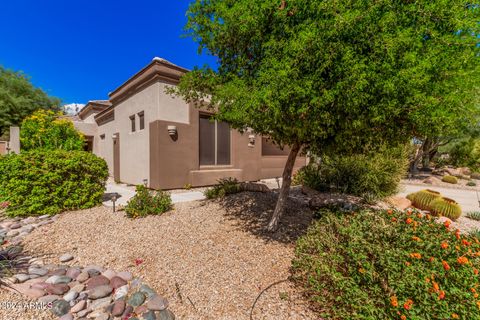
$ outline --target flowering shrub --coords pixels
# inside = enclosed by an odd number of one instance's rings
[[[366,211],[350,214],[341,214],[330,212],[312,225],[307,234],[298,240],[293,265],[294,278],[302,286],[317,308],[320,317],[331,319],[479,319],[480,309],[480,243],[477,237],[469,235],[461,235],[458,230],[452,230],[449,223],[441,224],[435,222],[431,216],[409,210],[404,212],[392,210],[374,212]]]
[[[136,195],[130,199],[125,208],[125,211],[128,217],[132,218],[136,218],[143,217],[149,215],[158,215],[170,210],[172,207],[172,201],[170,196],[168,193],[161,191],[149,191],[145,186],[140,185],[136,187]]]
[[[89,208],[101,203],[106,181],[108,177],[108,167],[104,160],[90,153],[82,151],[41,150],[18,153],[0,157],[0,203],[7,202],[6,213],[11,216],[17,216],[51,214],[55,214],[65,210],[69,210]]]

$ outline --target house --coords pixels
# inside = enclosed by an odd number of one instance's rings
[[[178,97],[174,97],[164,91],[167,87],[178,84],[179,79],[187,70],[160,58],[155,58],[149,64],[109,94],[109,100],[91,100],[78,114],[73,124],[87,137],[86,148],[106,160],[111,174],[116,181],[132,184],[147,184],[150,188],[159,189],[181,188],[186,185],[203,186],[215,184],[219,178],[233,177],[241,181],[250,181],[281,176],[289,150],[282,150],[263,137],[247,133],[243,134],[230,128],[228,124],[210,120],[211,113],[197,108]],[[299,157],[294,165],[297,169],[306,163],[305,157]]]

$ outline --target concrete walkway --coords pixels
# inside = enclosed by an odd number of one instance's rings
[[[108,207],[112,207],[113,203],[110,199],[113,194],[117,194],[116,206],[125,206],[131,198],[135,195],[135,191],[125,185],[113,183],[107,183],[105,192],[103,205]],[[202,192],[196,191],[192,191],[190,192],[175,193],[171,194],[172,203],[177,203],[193,201],[201,200],[206,199]]]
[[[410,193],[425,189],[430,189],[439,192],[444,196],[452,199],[458,202],[462,208],[463,212],[476,211],[480,211],[480,208],[476,192],[475,190],[457,189],[449,188],[445,188],[433,186],[428,186],[414,185],[402,184],[402,191],[398,194],[403,197]]]

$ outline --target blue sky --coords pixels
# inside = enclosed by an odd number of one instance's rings
[[[162,57],[176,64],[190,69],[197,65],[209,64],[214,66],[215,58],[198,54],[197,45],[189,38],[181,37],[186,20],[185,13],[191,0],[138,0],[134,1],[92,0],[13,0],[3,2],[0,6],[0,65],[10,69],[23,71],[30,76],[34,85],[39,86],[49,94],[61,98],[64,103],[85,103],[89,100],[108,98],[108,92],[112,91],[157,56]]]

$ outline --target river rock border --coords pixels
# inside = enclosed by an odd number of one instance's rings
[[[118,272],[93,265],[84,267],[65,264],[75,259],[71,254],[63,254],[59,259],[60,264],[45,264],[41,258],[30,258],[28,267],[23,273],[15,274],[6,281],[10,283],[11,290],[15,290],[34,300],[41,306],[49,308],[51,312],[61,320],[86,319],[109,320],[115,319],[146,320],[174,320],[175,316],[168,308],[169,303],[165,298],[159,295],[139,278],[134,278],[132,274],[126,271]],[[5,219],[0,222],[0,238],[13,244],[20,244],[24,236],[36,228],[53,222],[57,217],[42,216],[23,219]]]

